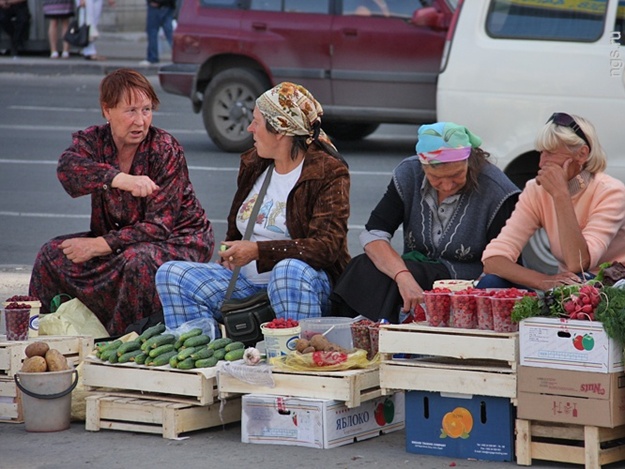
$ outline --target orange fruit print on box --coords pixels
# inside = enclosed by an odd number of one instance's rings
[[[458,407],[450,412],[446,413],[442,420],[442,426],[440,438],[444,438],[448,437],[453,438],[461,438],[465,439],[468,438],[473,426],[473,418],[470,412],[466,408]]]

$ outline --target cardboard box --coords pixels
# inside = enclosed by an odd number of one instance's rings
[[[527,366],[606,373],[613,373],[623,370],[623,347],[616,341],[608,337],[601,322],[537,317],[523,320],[520,325],[520,365]]]
[[[518,417],[522,419],[577,424],[613,428],[625,424],[625,373],[608,373],[604,374],[520,366],[518,372]]]
[[[405,425],[405,411],[404,392],[367,401],[354,408],[348,408],[342,401],[293,397],[284,397],[255,394],[244,395],[242,399],[241,441],[245,443],[291,445],[318,448],[332,448],[363,440],[402,429]]]
[[[478,396],[417,391],[406,392],[406,450],[411,453],[460,458],[497,461],[512,461],[514,457],[514,408],[509,398]]]

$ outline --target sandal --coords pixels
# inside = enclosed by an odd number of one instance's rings
[[[51,51],[50,58],[54,59],[58,59],[59,57],[59,53],[57,51],[53,51],[52,53]]]
[[[70,55],[68,51],[63,51],[61,55],[61,58],[66,59],[67,59],[71,56]],[[57,55],[58,57],[58,54]]]

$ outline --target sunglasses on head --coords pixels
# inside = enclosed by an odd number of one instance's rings
[[[548,119],[547,123],[552,122],[557,125],[570,128],[575,134],[585,142],[587,146],[591,149],[591,146],[588,139],[583,131],[577,122],[575,121],[573,117],[568,114],[564,113],[555,113]]]

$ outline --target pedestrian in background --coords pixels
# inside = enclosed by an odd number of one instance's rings
[[[89,44],[80,51],[86,60],[93,60],[97,61],[106,60],[106,58],[97,54],[95,42],[99,35],[98,26],[103,6],[104,0],[76,0],[76,7],[85,7],[86,19],[86,23],[90,26],[89,33]],[[115,6],[115,0],[107,0],[110,7]]]
[[[68,28],[70,18],[74,16],[74,0],[43,0],[43,9],[44,17],[49,19],[48,37],[50,46],[50,57],[54,59],[59,58],[58,45],[58,41],[63,38]],[[69,43],[63,40],[61,57],[65,59],[69,58]]]
[[[23,50],[25,42],[28,40],[30,28],[31,16],[29,8],[26,0],[0,0],[0,28],[6,32],[10,39],[11,48],[10,53],[15,58]]]
[[[166,39],[172,48],[173,42],[173,21],[176,8],[176,0],[147,0],[147,10],[146,29],[148,42],[147,49],[147,59],[140,62],[140,65],[149,65],[159,63],[159,30],[162,28]]]

